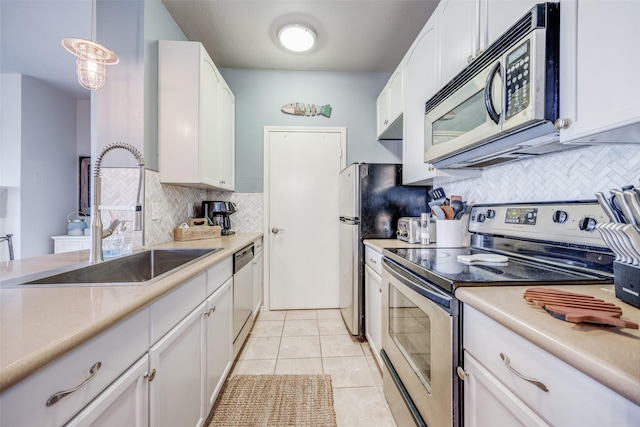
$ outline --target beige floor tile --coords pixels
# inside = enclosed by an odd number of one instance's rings
[[[334,397],[337,425],[340,427],[396,427],[396,424],[389,410],[384,398],[376,387],[359,387],[357,388],[340,388],[334,389]]]
[[[285,336],[281,337],[280,350],[278,354],[278,358],[283,358],[287,359],[296,358],[302,358],[321,357],[319,338],[318,336],[314,336],[310,337],[306,336],[300,337],[292,337]]]
[[[377,385],[382,385],[383,382],[382,375],[381,371],[378,365],[376,360],[373,355],[368,354],[365,356],[370,370],[374,379],[374,383]]]
[[[251,331],[251,337],[273,337],[275,336],[280,337],[282,334],[284,324],[284,320],[262,320],[256,322],[253,327]]]
[[[248,375],[269,375],[274,374],[276,365],[276,359],[268,359],[266,360],[239,360],[234,367],[231,375],[237,375],[241,374]]]
[[[276,359],[278,356],[278,352],[280,344],[280,337],[250,337],[247,340],[242,351],[239,356],[239,359],[243,360],[258,359]]]
[[[328,335],[326,336],[321,336],[320,338],[322,353],[322,357],[352,356],[364,356],[364,353],[359,342],[352,339],[350,335]]]
[[[375,386],[375,381],[365,357],[363,356],[355,357],[322,357],[324,374],[332,375],[333,388],[354,387]]]
[[[334,318],[319,318],[318,321],[320,335],[347,335],[349,334],[344,323],[341,318],[336,319]]]
[[[318,320],[314,319],[299,319],[301,320],[293,319],[287,319],[284,323],[284,328],[282,332],[282,336],[315,336],[319,335]]]
[[[295,375],[323,375],[322,358],[285,359],[279,358],[276,363],[275,374],[278,375],[288,374]]]
[[[269,311],[261,310],[259,315],[256,321],[271,320],[284,320],[286,316],[287,311]]]
[[[317,310],[290,310],[286,312],[286,320],[291,320],[298,319],[296,320],[313,319],[317,319]]]
[[[339,309],[321,309],[317,310],[317,315],[318,319],[337,319],[342,320],[341,314]]]

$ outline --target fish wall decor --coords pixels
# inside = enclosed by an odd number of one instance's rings
[[[309,104],[299,103],[294,103],[285,104],[283,107],[282,105],[281,111],[287,114],[305,116],[309,117],[314,116],[320,115],[328,118],[330,117],[332,108],[331,108],[330,104],[319,106],[315,104]]]

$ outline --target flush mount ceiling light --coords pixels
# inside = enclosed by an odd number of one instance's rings
[[[312,48],[316,42],[316,34],[310,29],[304,26],[295,24],[290,24],[282,28],[278,33],[278,39],[283,46],[288,49],[295,52],[303,52]]]
[[[94,41],[94,28],[95,0],[92,0],[91,27],[91,40],[75,38],[66,38],[62,40],[62,44],[68,51],[77,56],[77,74],[80,85],[90,90],[94,91],[98,90],[104,86],[106,79],[106,65],[110,65],[117,64],[119,60],[116,54],[110,50]]]

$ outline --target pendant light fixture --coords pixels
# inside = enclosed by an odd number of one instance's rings
[[[90,90],[95,91],[100,89],[104,86],[106,79],[106,65],[110,65],[117,64],[119,60],[116,54],[110,50],[94,41],[94,30],[95,10],[96,0],[92,0],[91,25],[91,40],[75,38],[66,38],[62,40],[62,44],[68,51],[77,56],[77,74],[80,85]]]
[[[316,35],[314,31],[304,26],[296,24],[290,24],[282,28],[278,33],[278,39],[283,46],[288,49],[295,52],[304,52],[309,50],[316,44]]]

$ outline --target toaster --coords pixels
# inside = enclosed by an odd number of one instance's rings
[[[405,241],[409,243],[420,243],[420,236],[421,230],[419,217],[402,217],[398,220],[396,233],[398,239]]]

